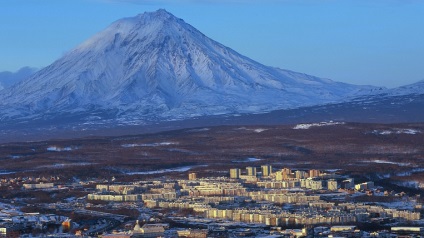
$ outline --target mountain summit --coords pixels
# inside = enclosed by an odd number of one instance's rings
[[[341,101],[347,98],[369,93],[376,88],[369,86],[358,86],[336,82],[308,75],[262,65],[209,38],[193,27],[165,10],[159,10],[119,20],[113,23],[107,28],[86,41],[47,67],[7,90],[3,90],[0,95],[0,121],[22,120],[40,118],[47,120],[73,117],[86,122],[112,120],[124,122],[185,119],[200,116],[246,113],[254,113]]]

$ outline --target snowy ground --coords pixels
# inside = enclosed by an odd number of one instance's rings
[[[193,168],[198,167],[205,167],[208,165],[198,165],[194,166],[187,166],[174,168],[168,169],[156,170],[150,171],[132,172],[126,173],[129,175],[144,175],[159,174],[173,172],[184,172],[188,171]]]
[[[47,151],[55,152],[70,151],[74,150],[76,148],[68,147],[63,147],[53,146],[49,146],[47,149]]]
[[[331,126],[336,125],[342,125],[346,123],[342,122],[335,122],[332,121],[328,122],[322,122],[316,123],[302,124],[298,124],[292,129],[309,129],[313,127]]]
[[[261,128],[251,128],[241,127],[237,129],[242,130],[252,131],[256,133],[260,133],[268,130],[269,129]]]
[[[61,163],[57,164],[49,165],[38,166],[37,168],[60,168],[74,166],[86,166],[95,164],[93,163],[88,163],[83,162],[79,163],[73,163],[65,164]]]
[[[156,147],[163,146],[176,145],[179,143],[173,142],[161,142],[157,143],[153,143],[139,144],[126,144],[120,145],[125,148],[142,147]]]
[[[255,162],[263,160],[261,159],[257,159],[259,158],[250,157],[252,158],[248,158],[239,160],[234,160],[230,162],[237,163],[242,163]]]
[[[414,201],[400,201],[396,202],[392,202],[388,203],[380,202],[375,203],[375,204],[392,209],[405,210],[412,210],[415,208],[416,202]]]
[[[14,172],[4,171],[0,171],[0,175],[6,175],[16,173]]]
[[[376,159],[378,160],[362,161],[365,163],[370,163],[385,164],[391,164],[401,166],[409,166],[412,164],[408,163],[395,162],[391,161],[381,160]]]
[[[420,130],[412,129],[393,129],[391,130],[374,130],[370,133],[377,135],[384,135],[399,134],[403,134],[414,135],[422,133]]]
[[[189,132],[203,132],[211,130],[208,128],[201,128],[199,129],[193,129],[186,131]]]

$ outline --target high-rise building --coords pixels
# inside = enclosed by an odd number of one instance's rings
[[[189,173],[188,178],[190,180],[196,180],[197,178],[197,174],[195,173]]]
[[[272,172],[272,166],[270,165],[263,165],[261,166],[262,172],[262,176],[270,176],[270,175]]]
[[[373,189],[374,187],[374,182],[370,182],[372,181],[363,183],[359,184],[356,184],[355,187],[356,190],[362,190]]]
[[[256,171],[256,167],[248,167],[246,168],[247,172],[247,175],[250,176],[256,176],[257,172]]]
[[[230,169],[230,178],[232,178],[236,179],[240,178],[241,172],[241,170],[237,168],[232,168],[234,169]]]
[[[306,177],[306,172],[305,171],[301,171],[299,170],[295,172],[295,177],[298,179],[302,179]]]
[[[331,179],[327,181],[327,189],[329,190],[333,190],[331,191],[337,190],[337,181],[333,179]]]
[[[282,171],[282,178],[283,180],[288,179],[290,174],[291,174],[291,170],[288,168],[283,168]]]
[[[320,180],[310,180],[310,189],[314,190],[318,190],[322,189],[322,181]]]
[[[317,170],[313,169],[309,171],[309,177],[313,178],[314,177],[319,177],[321,174],[319,170]]]
[[[278,181],[282,181],[283,179],[283,172],[282,171],[278,171],[274,174],[276,175],[275,180]]]

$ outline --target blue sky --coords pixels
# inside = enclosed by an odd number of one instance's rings
[[[263,64],[283,68],[349,83],[393,87],[412,83],[424,79],[424,1],[414,0],[227,0],[58,0],[8,0],[0,2],[0,71],[14,71],[24,66],[41,67],[46,66],[74,47],[119,18],[131,16],[144,12],[164,8],[192,25],[208,36]]]

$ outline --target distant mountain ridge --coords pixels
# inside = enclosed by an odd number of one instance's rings
[[[86,41],[47,67],[43,68],[29,78],[0,93],[0,121],[12,121],[41,119],[48,120],[74,117],[85,123],[108,123],[112,121],[127,124],[161,120],[178,120],[202,116],[247,113],[260,113],[280,109],[284,109],[338,102],[363,95],[374,94],[382,89],[377,87],[352,85],[295,72],[262,65],[209,38],[190,25],[162,9],[155,12],[146,13],[116,21],[107,28]]]
[[[383,94],[386,94],[390,96],[396,96],[412,94],[424,94],[424,80],[422,80],[415,83],[407,85],[402,86],[384,91]]]

